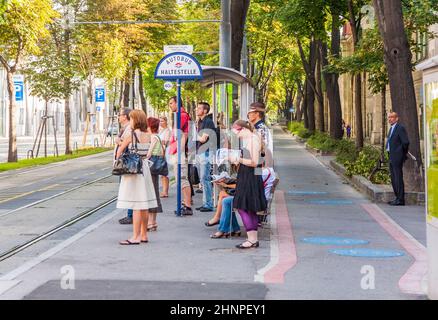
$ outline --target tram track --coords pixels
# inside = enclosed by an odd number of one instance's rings
[[[15,209],[13,209],[4,213],[0,214],[0,218],[7,216],[11,214],[42,203],[53,199],[63,195],[74,191],[79,189],[101,181],[106,179],[112,176],[112,174],[109,174],[102,177],[95,179],[94,180],[85,182],[74,187],[63,191],[48,197],[36,201],[20,207]],[[7,199],[8,202],[9,201],[14,199]],[[2,202],[5,202],[6,200],[2,200]]]
[[[84,211],[80,213],[49,230],[23,243],[5,251],[0,253],[0,262],[5,260],[13,256],[29,247],[33,245],[70,226],[82,220],[104,208],[117,200],[117,196],[112,198],[101,203],[95,207]],[[100,178],[101,180],[105,178]]]

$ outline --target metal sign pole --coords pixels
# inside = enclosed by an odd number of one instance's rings
[[[183,152],[186,150],[180,150],[182,149],[181,142],[181,80],[177,78],[177,135],[177,160],[178,158],[177,167],[177,216],[181,216],[181,161],[181,152]]]

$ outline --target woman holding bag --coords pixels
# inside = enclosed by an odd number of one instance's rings
[[[125,149],[128,148],[142,157],[142,173],[134,174],[122,174],[118,195],[117,208],[124,209],[133,209],[133,234],[131,238],[120,242],[121,245],[136,245],[148,242],[147,230],[149,214],[150,210],[157,207],[157,197],[153,187],[150,171],[146,158],[150,143],[150,135],[147,131],[147,117],[143,110],[134,110],[129,113],[132,134],[124,139],[116,155],[117,160],[121,157]]]
[[[149,218],[148,231],[157,231],[158,226],[156,218],[157,218],[157,213],[161,213],[162,209],[159,192],[159,175],[167,175],[168,171],[167,164],[165,157],[165,149],[158,133],[160,122],[158,118],[149,117],[147,120],[149,132],[152,134],[150,148],[148,152],[147,157],[152,163],[150,168],[152,180],[154,188],[158,206],[155,208],[149,211]]]

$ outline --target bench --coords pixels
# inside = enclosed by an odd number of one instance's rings
[[[262,223],[267,223],[267,218],[271,213],[271,205],[274,198],[275,191],[277,186],[279,182],[279,180],[278,176],[277,176],[274,181],[270,191],[270,197],[269,197],[266,210],[257,212],[257,214],[259,217],[259,222]]]

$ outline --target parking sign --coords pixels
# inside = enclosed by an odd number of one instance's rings
[[[23,81],[14,81],[15,93],[15,99],[17,102],[25,100],[24,99],[24,85]]]
[[[96,88],[95,93],[96,98],[96,102],[105,102],[105,89],[103,88]]]

